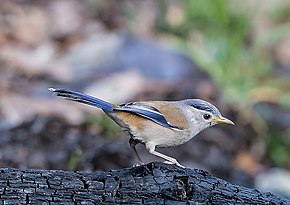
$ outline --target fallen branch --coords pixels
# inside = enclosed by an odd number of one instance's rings
[[[278,205],[290,204],[290,200],[284,199],[270,193],[262,193],[256,190],[234,185],[215,177],[204,171],[200,170],[183,169],[172,165],[168,165],[161,163],[151,163],[146,165],[138,167],[104,172],[89,173],[83,172],[74,172],[55,170],[25,170],[6,168],[0,169],[0,200],[1,204],[101,204],[264,204]]]

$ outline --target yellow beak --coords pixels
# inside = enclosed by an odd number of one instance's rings
[[[222,117],[222,118],[214,120],[213,121],[218,124],[226,124],[235,125],[234,122],[233,122],[230,120],[226,118]]]

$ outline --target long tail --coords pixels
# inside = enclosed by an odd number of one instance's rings
[[[64,89],[60,89],[50,88],[48,89],[53,92],[56,96],[64,97],[65,99],[74,101],[79,102],[97,107],[102,109],[106,111],[113,111],[113,104],[109,103],[97,98],[84,94],[68,90]]]

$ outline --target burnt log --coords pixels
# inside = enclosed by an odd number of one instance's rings
[[[151,163],[143,166],[105,172],[97,172],[93,173],[64,171],[58,170],[35,170],[4,168],[0,169],[0,204],[45,204],[49,205],[58,204],[143,204],[217,204],[269,204],[290,205],[290,200],[279,197],[271,193],[263,193],[256,190],[235,185],[211,175],[206,171],[195,169],[184,169],[173,165],[169,165],[161,163]]]

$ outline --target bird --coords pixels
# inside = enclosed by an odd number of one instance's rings
[[[173,164],[185,168],[176,159],[156,151],[156,148],[161,147],[169,147],[181,145],[187,142],[203,130],[217,124],[227,124],[234,125],[234,122],[222,116],[220,112],[213,104],[201,99],[188,99],[177,101],[146,101],[130,102],[118,104],[113,104],[89,95],[65,89],[48,88],[52,92],[57,96],[59,96],[69,100],[78,102],[93,106],[102,109],[106,114],[106,115],[116,122],[129,137],[129,143],[140,163],[144,164],[136,148],[136,144],[142,143],[150,153],[165,160],[164,163]]]

